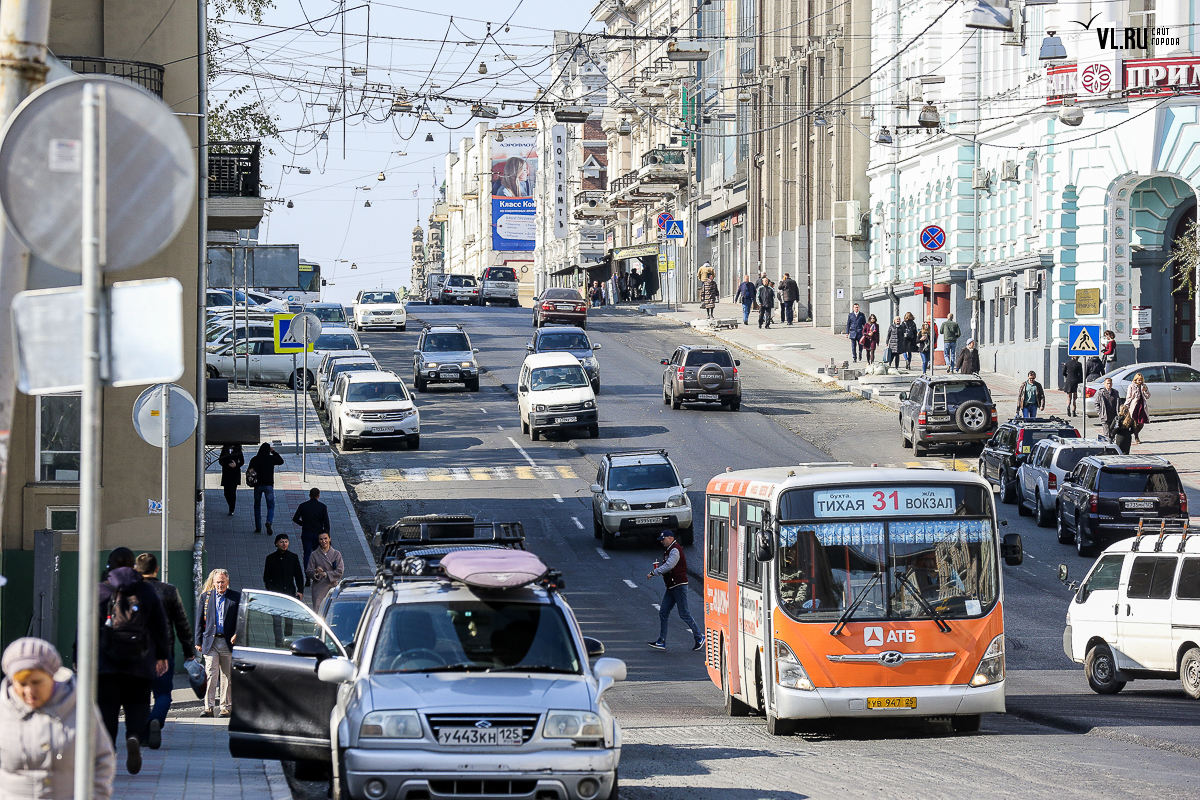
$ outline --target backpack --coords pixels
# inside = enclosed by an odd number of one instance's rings
[[[149,610],[139,598],[135,589],[132,593],[117,591],[111,595],[108,607],[108,616],[103,628],[102,645],[105,654],[111,661],[121,664],[128,664],[138,662],[150,652]]]
[[[255,487],[258,483],[258,474],[254,467],[249,467],[246,472],[246,485],[249,487]]]

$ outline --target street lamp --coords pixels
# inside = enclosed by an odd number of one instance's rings
[[[1056,36],[1054,31],[1050,29],[1044,39],[1039,52],[1039,60],[1046,61],[1067,59],[1067,53],[1060,37]]]
[[[377,181],[385,181],[386,177],[385,173],[381,171],[377,177]]]
[[[1076,106],[1065,106],[1058,113],[1058,119],[1065,124],[1072,127],[1077,127],[1081,125],[1084,119],[1084,110]]]
[[[616,129],[617,133],[622,136],[629,136],[632,132],[632,128],[627,118],[622,118]]]
[[[918,124],[924,128],[937,128],[940,124],[940,115],[936,106],[932,103],[927,103],[922,109],[918,118]]]
[[[887,126],[884,126],[877,135],[876,140],[878,144],[893,144],[893,138]]]
[[[488,73],[488,69],[484,61],[480,61],[477,72],[482,75],[486,75]]]

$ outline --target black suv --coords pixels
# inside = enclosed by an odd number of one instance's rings
[[[1145,455],[1086,456],[1064,480],[1058,495],[1057,530],[1060,543],[1075,543],[1079,555],[1088,556],[1105,539],[1123,539],[1139,533],[1156,534],[1162,529],[1177,532],[1188,523],[1187,499],[1175,468],[1162,457]]]
[[[718,403],[734,411],[740,410],[741,386],[737,371],[740,361],[733,358],[729,350],[723,347],[703,347],[691,345],[682,345],[677,348],[670,359],[665,359],[660,362],[665,368],[663,375],[663,402],[678,410],[684,402]]]
[[[996,406],[984,381],[980,378],[960,375],[922,375],[913,382],[909,390],[900,394],[899,421],[903,448],[913,448],[916,455],[922,455],[929,446],[938,444],[959,445],[987,441],[997,424]]]
[[[1050,416],[1031,419],[1017,417],[999,426],[981,453],[978,464],[978,473],[988,481],[997,485],[1001,502],[1012,503],[1016,501],[1017,471],[1027,459],[1036,443],[1051,436],[1058,436],[1062,438],[1080,438],[1079,431],[1068,421],[1058,417]]]

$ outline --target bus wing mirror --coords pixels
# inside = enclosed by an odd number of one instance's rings
[[[772,532],[768,529],[764,528],[758,532],[756,542],[756,560],[761,563],[771,562],[775,556],[774,538]]]
[[[1001,554],[1007,566],[1020,566],[1023,562],[1023,544],[1020,534],[1011,533],[1004,535],[1001,547]]]

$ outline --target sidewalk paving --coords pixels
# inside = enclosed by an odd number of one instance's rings
[[[838,381],[820,372],[833,359],[839,367],[851,358],[848,338],[824,328],[815,328],[812,323],[796,323],[790,326],[775,321],[769,329],[757,328],[757,312],[751,312],[749,326],[742,325],[742,305],[733,303],[719,303],[714,312],[715,319],[737,320],[738,327],[712,330],[703,327],[695,328],[699,333],[716,338],[731,346],[820,381],[831,389],[859,393],[871,401],[896,409],[899,405],[896,395],[879,395],[853,381]],[[1178,471],[1194,507],[1200,508],[1200,432],[1200,417],[1167,418],[1153,417],[1141,434],[1141,445],[1133,445],[1132,453],[1160,455],[1170,461]],[[1003,418],[1016,409],[1016,391],[1021,379],[982,370],[980,375],[987,383]],[[640,307],[642,313],[648,311],[664,319],[686,326],[706,318],[706,312],[696,304],[681,304],[676,311],[662,305]],[[1046,391],[1046,409],[1043,413],[1066,417],[1066,395],[1058,389],[1060,375],[1038,376]],[[606,315],[639,313],[639,306],[612,306],[590,312]],[[920,375],[920,355],[913,353],[911,376]],[[1097,420],[1092,416],[1087,423],[1088,436],[1098,433]],[[1069,418],[1083,431],[1083,416]],[[876,362],[883,360],[882,346]],[[866,362],[860,362],[851,366],[864,367]]]
[[[118,766],[113,797],[149,800],[290,800],[292,795],[280,762],[232,758],[228,751],[227,718],[200,718],[201,705],[190,688],[176,688],[174,703],[163,732],[163,746],[156,751],[143,748],[143,769],[134,777],[125,772],[125,747],[118,743]],[[304,403],[309,417],[307,480],[301,480],[299,450],[294,445],[292,392],[258,387],[249,390],[230,388],[230,402],[221,406],[220,413],[259,413],[262,440],[272,442],[286,463],[276,468],[276,533],[287,532],[293,541],[293,552],[301,553],[298,529],[290,520],[296,506],[307,499],[309,487],[321,488],[321,500],[328,506],[334,545],[344,556],[347,576],[373,576],[375,563],[311,402]],[[220,466],[215,464],[205,473],[206,568],[227,568],[233,589],[263,588],[261,577],[264,558],[274,549],[272,536],[253,533],[253,489],[240,486],[234,516],[229,516],[220,483]],[[176,685],[186,687],[186,678],[178,675]],[[246,463],[257,448],[246,448]]]

